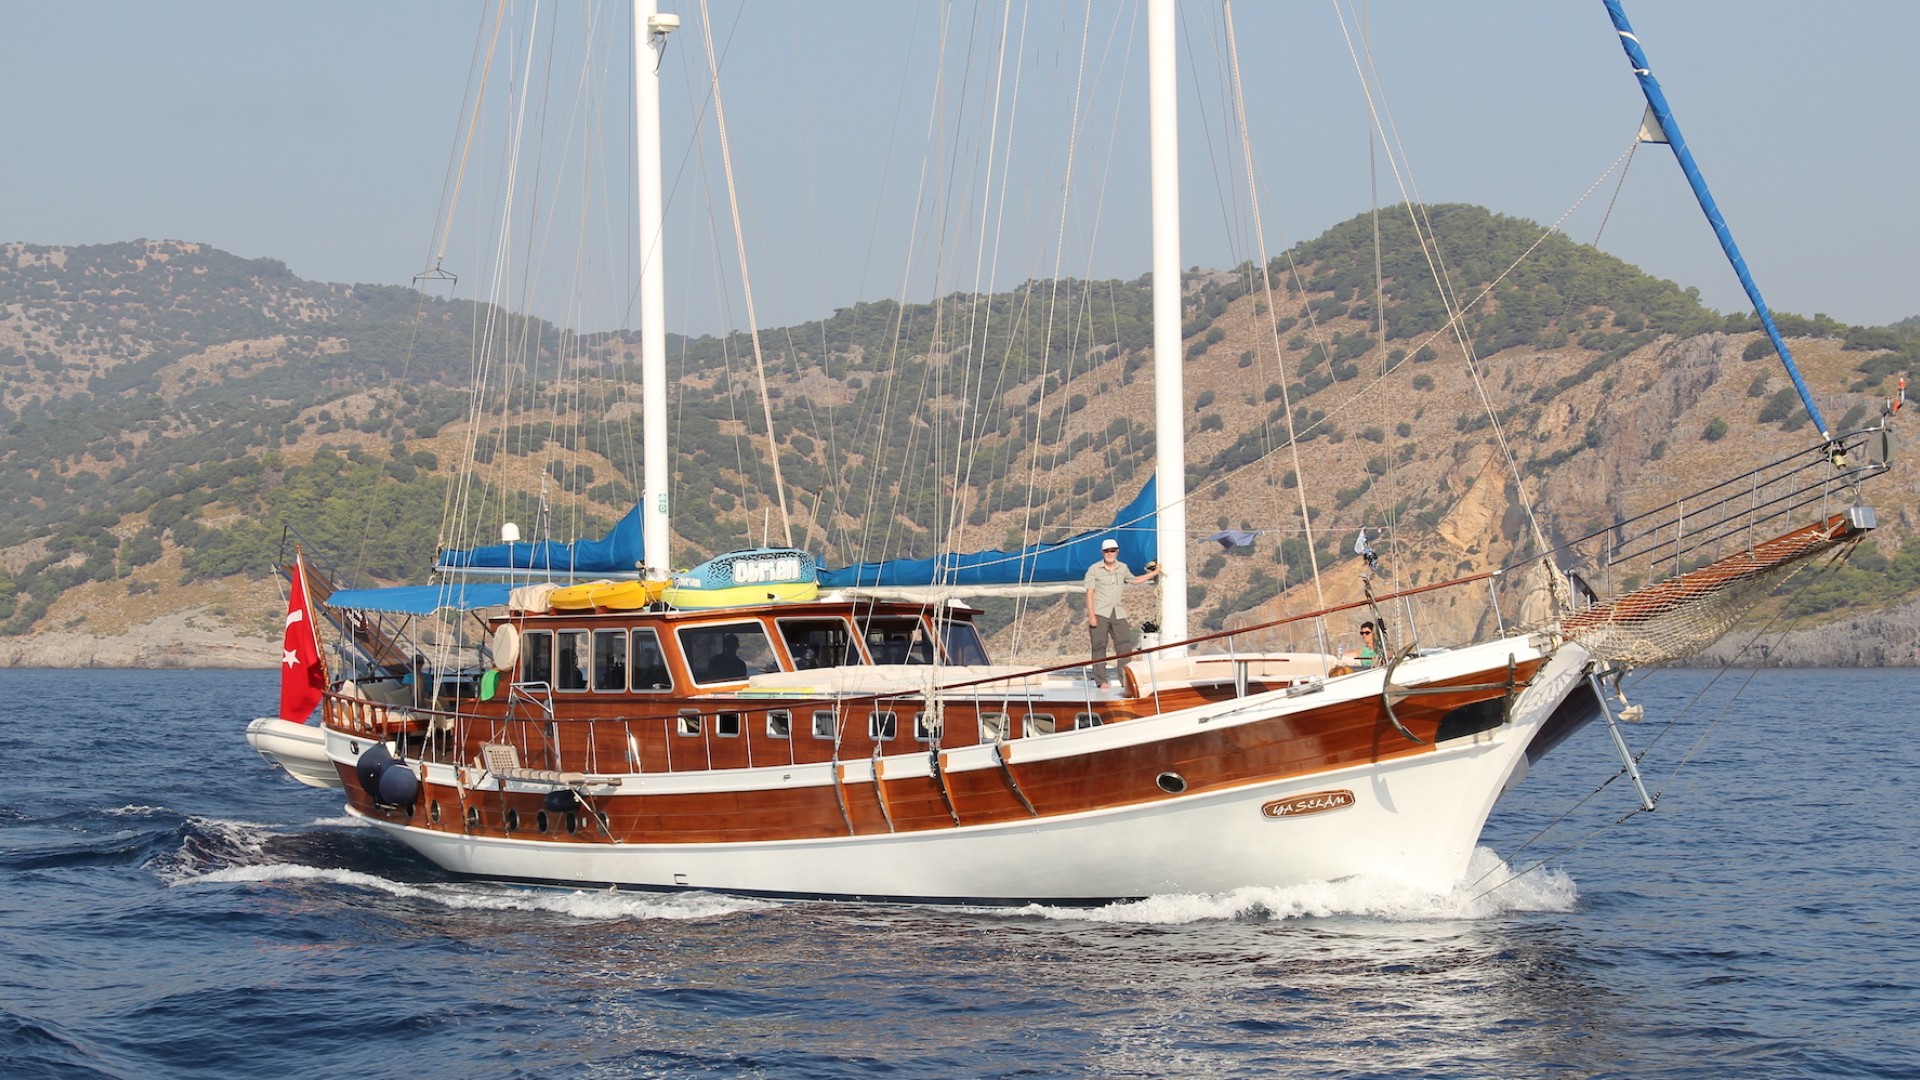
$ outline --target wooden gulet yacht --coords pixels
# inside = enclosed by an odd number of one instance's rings
[[[456,873],[499,880],[802,897],[952,902],[1081,904],[1167,893],[1210,893],[1366,875],[1442,892],[1460,881],[1493,804],[1547,751],[1596,718],[1613,724],[1605,677],[1704,647],[1780,580],[1818,555],[1839,553],[1873,527],[1873,512],[1853,503],[1858,483],[1888,467],[1886,426],[1836,437],[1608,532],[1615,556],[1673,568],[1653,583],[1580,606],[1551,562],[1532,564],[1554,601],[1553,615],[1460,648],[1422,648],[1389,632],[1378,666],[1362,667],[1332,652],[1246,652],[1231,633],[1189,639],[1184,610],[1185,539],[1178,242],[1173,144],[1173,0],[1153,0],[1149,18],[1155,220],[1155,334],[1158,455],[1152,536],[1124,517],[1066,556],[1116,534],[1134,566],[1157,557],[1168,569],[1160,644],[1123,657],[1119,685],[1097,688],[1082,663],[1037,669],[992,664],[972,609],[949,588],[901,600],[855,576],[847,588],[831,583],[805,551],[765,548],[715,558],[692,578],[667,575],[666,466],[660,293],[658,153],[642,135],[643,359],[648,415],[638,563],[628,581],[568,586],[447,586],[423,608],[383,607],[376,590],[309,596],[297,561],[287,669],[306,679],[320,662],[315,603],[335,612],[461,608],[486,612],[485,671],[413,685],[340,677],[325,683],[317,728],[289,716],[254,721],[249,740],[305,783],[343,789],[349,813]],[[638,115],[657,124],[657,48],[678,23],[642,0],[635,9]],[[1309,626],[1340,610],[1383,614],[1418,594],[1491,587],[1493,573],[1358,599],[1286,621]],[[1789,532],[1758,543],[1753,529],[1778,520]]]

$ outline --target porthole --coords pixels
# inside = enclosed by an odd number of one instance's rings
[[[576,834],[580,826],[580,820],[578,815],[574,811],[568,810],[565,815],[565,825],[566,831],[570,834]]]
[[[478,827],[480,819],[479,811],[477,807],[469,806],[465,814],[466,824],[469,829]]]
[[[1156,780],[1157,786],[1166,793],[1176,795],[1184,793],[1188,787],[1188,783],[1182,775],[1176,772],[1168,771],[1159,774]]]
[[[539,833],[544,834],[550,832],[550,820],[546,810],[542,810],[537,813],[536,820],[536,828]]]
[[[517,810],[510,808],[505,813],[505,830],[510,833],[518,830],[519,826],[519,819]]]
[[[438,800],[430,800],[428,811],[429,822],[436,825],[441,822],[441,808]]]

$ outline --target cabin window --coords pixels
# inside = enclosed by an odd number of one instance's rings
[[[778,619],[776,623],[779,633],[796,670],[857,665],[864,663],[854,643],[852,629],[844,619]]]
[[[767,736],[776,739],[787,739],[791,738],[792,716],[790,710],[770,710],[767,715]]]
[[[923,710],[914,712],[914,736],[917,742],[928,743],[937,741],[940,731],[939,726],[930,712]]]
[[[1035,713],[1027,713],[1024,718],[1024,731],[1027,736],[1053,734],[1056,730],[1056,720],[1051,714]]]
[[[870,737],[877,741],[883,741],[895,739],[897,732],[897,715],[891,711],[874,711],[870,717]]]
[[[553,636],[547,631],[529,631],[522,634],[521,643],[520,682],[534,684],[552,684]]]
[[[812,713],[812,728],[813,736],[817,739],[835,739],[837,732],[837,713],[831,710],[819,710]]]
[[[868,650],[877,664],[929,664],[933,663],[932,648],[919,619],[912,617],[871,618],[863,623],[863,636]]]
[[[682,736],[699,736],[702,732],[702,715],[696,710],[681,710],[676,719],[676,729],[678,734]]]
[[[987,652],[976,627],[966,622],[945,621],[941,623],[942,636],[948,663],[954,665],[985,665],[989,663]]]
[[[979,718],[979,741],[984,744],[999,741],[1008,736],[1008,716],[1002,712],[983,712]]]
[[[567,630],[556,633],[557,653],[554,686],[558,691],[584,691],[588,686],[587,673],[590,657],[588,650],[588,633],[583,630]]]
[[[624,691],[627,687],[627,633],[620,630],[600,630],[593,633],[593,689],[598,692]]]
[[[679,628],[675,633],[698,683],[738,682],[756,674],[779,670],[772,645],[759,622],[732,623]]]
[[[673,689],[672,678],[666,665],[656,631],[651,628],[636,628],[631,633],[631,684],[633,690],[641,692],[669,692]]]
[[[714,732],[716,736],[724,738],[738,738],[743,730],[743,718],[741,713],[735,712],[722,712],[715,715]]]
[[[1074,730],[1082,730],[1102,726],[1104,722],[1100,715],[1096,713],[1085,712],[1076,714],[1074,718]]]

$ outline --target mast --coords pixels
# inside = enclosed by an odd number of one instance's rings
[[[642,459],[641,524],[644,580],[664,580],[670,575],[669,473],[667,443],[662,184],[658,65],[664,52],[665,37],[680,25],[677,15],[656,13],[656,0],[632,0],[636,168],[636,215],[641,269],[639,304],[642,388]]]
[[[1180,642],[1189,637],[1186,602],[1186,493],[1184,447],[1184,403],[1181,340],[1182,289],[1179,242],[1179,189],[1177,123],[1176,21],[1175,0],[1149,0],[1148,11],[1150,162],[1152,226],[1152,292],[1157,494],[1157,551],[1161,572],[1161,640]]]
[[[1830,441],[1832,436],[1812,396],[1751,275],[1675,121],[1663,91],[1651,71],[1649,62],[1629,23],[1619,0],[1603,0],[1659,129],[1672,151],[1779,356],[1811,419],[1823,438]]]

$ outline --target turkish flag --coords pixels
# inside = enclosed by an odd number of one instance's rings
[[[283,642],[281,701],[279,712],[281,718],[294,723],[305,723],[321,700],[327,683],[326,671],[320,656],[317,627],[313,623],[306,585],[303,559],[296,555],[295,571],[291,579]]]

